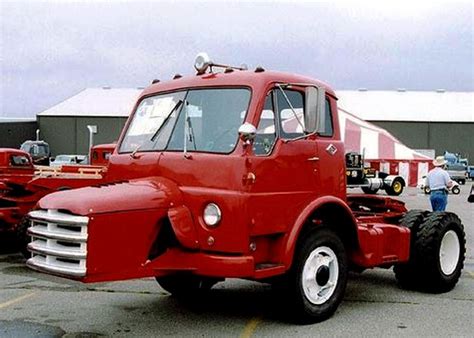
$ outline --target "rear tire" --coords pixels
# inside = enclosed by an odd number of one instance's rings
[[[289,287],[288,294],[291,307],[291,313],[296,321],[302,323],[313,323],[322,321],[330,317],[336,310],[343,298],[347,282],[348,266],[346,252],[343,244],[339,237],[333,232],[326,228],[321,228],[311,233],[303,242],[295,256],[295,261],[289,275]]]
[[[464,229],[460,219],[454,213],[446,212],[433,212],[427,217],[422,225],[417,239],[415,245],[419,261],[418,266],[421,277],[420,289],[428,292],[439,293],[450,291],[457,283],[460,277],[463,267],[466,249],[466,242]]]
[[[418,233],[420,229],[420,225],[423,223],[425,218],[429,213],[428,211],[420,210],[409,210],[400,221],[400,225],[409,229],[410,229],[410,258],[409,262],[402,264],[394,265],[394,271],[397,281],[402,288],[409,289],[416,288],[418,281],[417,259],[415,250],[414,250],[416,241],[418,237]]]

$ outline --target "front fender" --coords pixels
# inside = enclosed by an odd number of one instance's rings
[[[299,216],[291,230],[286,237],[283,261],[283,263],[288,270],[291,266],[295,252],[297,241],[304,226],[309,217],[318,210],[327,205],[331,205],[335,206],[345,214],[338,215],[346,218],[352,223],[347,225],[357,243],[357,228],[356,221],[348,205],[342,200],[334,196],[325,196],[316,199],[309,203]]]
[[[106,183],[88,187],[52,193],[42,198],[38,204],[39,208],[44,209],[57,209],[66,210],[76,215],[86,216],[92,214],[100,214],[162,208],[168,208],[174,205],[182,205],[182,195],[178,187],[173,181],[160,177],[148,177],[140,179],[118,182]]]

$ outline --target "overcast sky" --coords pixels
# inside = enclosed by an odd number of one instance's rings
[[[304,74],[326,81],[336,89],[394,89],[402,87],[408,90],[433,90],[439,88],[454,91],[474,91],[473,30],[473,3],[468,1],[439,3],[399,2],[340,2],[315,3],[301,2],[178,2],[45,2],[2,2],[0,6],[1,35],[0,44],[1,78],[0,117],[31,117],[88,87],[132,87],[147,86],[154,77],[165,81],[176,73],[192,74],[194,56],[201,51],[206,51],[214,61],[238,65],[245,63],[252,67],[260,65],[267,69],[280,70]]]

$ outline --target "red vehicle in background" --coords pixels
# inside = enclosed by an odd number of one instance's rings
[[[460,277],[465,255],[465,235],[460,219],[452,213],[432,213],[417,210],[408,211],[402,202],[387,197],[346,194],[346,168],[335,93],[328,85],[304,76],[267,71],[260,67],[252,71],[225,65],[222,73],[211,72],[217,67],[205,54],[199,54],[196,63],[197,75],[154,84],[143,91],[109,162],[106,184],[49,194],[40,200],[36,210],[30,212],[32,242],[27,246],[33,255],[26,263],[33,269],[85,282],[111,281],[154,276],[164,289],[176,295],[191,295],[207,289],[226,278],[241,278],[271,283],[283,290],[288,302],[284,306],[301,322],[321,321],[332,315],[343,298],[350,268],[394,267],[396,277],[402,286],[442,293],[453,288]]]
[[[60,167],[35,166],[29,153],[18,149],[0,148],[0,239],[12,242],[19,241],[16,245],[26,253],[26,244],[29,240],[26,233],[27,222],[24,218],[27,213],[32,210],[40,198],[54,191],[71,189],[96,184],[103,181],[106,171],[106,167],[102,165],[90,166],[64,165]]]
[[[116,146],[115,142],[110,144],[102,144],[94,146],[91,149],[89,159],[90,157],[90,163],[91,165],[102,166],[107,166],[109,161],[109,159],[114,150]]]

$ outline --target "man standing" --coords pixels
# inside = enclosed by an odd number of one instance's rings
[[[427,176],[427,184],[431,190],[430,195],[430,200],[432,207],[433,211],[445,211],[447,204],[447,197],[448,189],[452,187],[453,183],[450,178],[449,174],[444,169],[444,167],[447,162],[443,156],[438,156],[433,162],[433,164],[436,167],[430,171]]]

